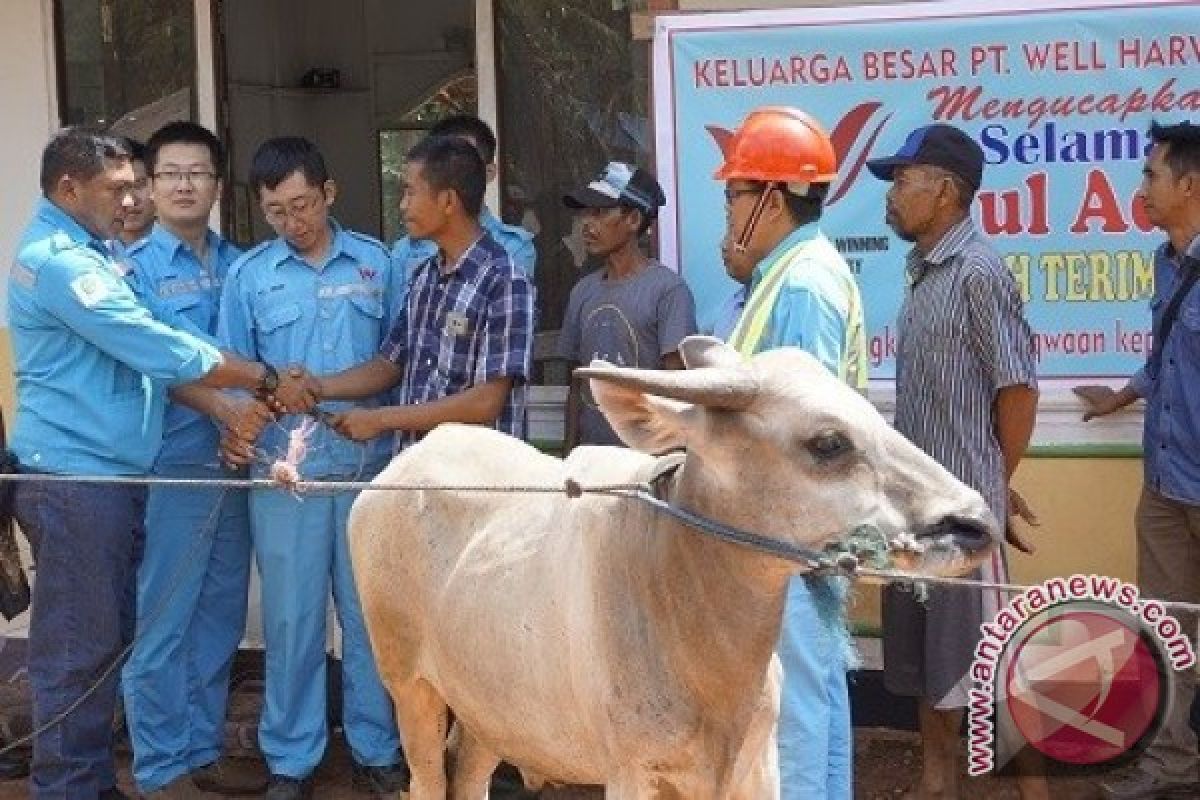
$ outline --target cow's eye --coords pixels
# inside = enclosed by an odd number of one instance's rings
[[[806,446],[810,453],[819,461],[830,461],[849,454],[853,449],[853,444],[845,434],[834,431],[828,431],[816,435],[809,439]]]

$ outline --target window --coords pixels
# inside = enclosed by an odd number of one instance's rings
[[[570,290],[586,270],[572,212],[561,204],[562,194],[594,178],[610,159],[652,168],[648,83],[649,44],[632,40],[630,3],[609,0],[495,0],[500,116],[501,214],[506,221],[520,223],[537,234],[539,327],[550,332],[560,328]]]
[[[114,132],[143,140],[169,120],[194,118],[194,91],[196,67],[193,0],[56,0],[55,11],[59,66],[59,106],[64,125],[86,124],[111,127]]]
[[[399,204],[403,189],[402,180],[404,161],[407,152],[425,136],[428,129],[439,120],[455,114],[475,113],[477,105],[477,82],[474,71],[457,75],[441,84],[400,118],[395,129],[382,130],[379,134],[379,149],[382,232],[383,240],[389,244],[404,234]]]

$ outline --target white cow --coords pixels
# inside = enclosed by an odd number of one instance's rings
[[[482,800],[500,758],[551,782],[604,784],[608,799],[763,800],[780,796],[773,731],[778,704],[778,662],[774,659],[787,583],[797,565],[706,536],[632,499],[601,495],[503,494],[456,491],[365,491],[350,517],[350,548],[366,620],[383,681],[394,699],[412,773],[411,800]],[[515,439],[477,427],[444,425],[396,458],[376,481],[439,486],[561,486],[571,478],[585,487],[645,480],[659,469],[653,454],[686,447],[684,465],[666,479],[665,496],[676,505],[719,522],[795,544],[821,546],[866,523],[910,544],[904,566],[940,573],[966,571],[994,542],[999,530],[981,498],[893,430],[868,403],[801,350],[769,351],[746,361],[715,339],[691,337],[680,347],[688,370],[673,372],[617,368],[598,362],[583,371],[603,412],[630,449],[602,447],[579,448],[565,460],[550,457]],[[458,725],[449,763],[446,756],[450,711]]]

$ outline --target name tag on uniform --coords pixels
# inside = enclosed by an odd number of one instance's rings
[[[468,321],[466,315],[458,312],[451,312],[447,314],[445,325],[445,333],[449,336],[461,336],[468,334]]]

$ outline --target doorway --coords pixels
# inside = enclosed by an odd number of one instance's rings
[[[267,137],[301,134],[318,144],[340,191],[333,214],[344,226],[391,241],[402,233],[398,213],[400,165],[404,154],[435,121],[450,113],[476,113],[474,0],[443,0],[437,3],[397,3],[390,0],[351,0],[332,4],[324,0],[213,0],[223,134],[230,151],[231,177],[227,184],[226,217],[229,236],[243,246],[261,241],[272,233],[256,210],[246,177],[255,148]]]

